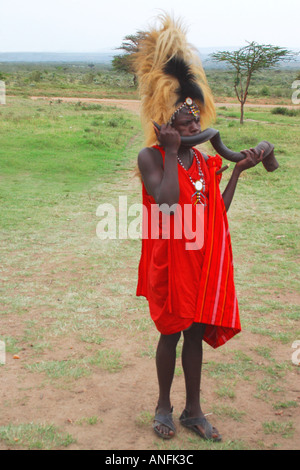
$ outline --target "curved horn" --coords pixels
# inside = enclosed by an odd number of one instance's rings
[[[235,152],[226,147],[223,143],[221,139],[220,134],[218,130],[211,128],[209,128],[197,134],[190,136],[181,136],[181,140],[182,144],[187,145],[194,146],[205,142],[209,140],[216,151],[223,157],[228,160],[233,162],[237,162],[245,158],[245,154],[241,152]],[[264,156],[262,162],[267,171],[271,172],[277,169],[279,165],[274,155],[274,146],[270,143],[266,141],[262,141],[256,146],[254,150],[259,154],[264,149]],[[161,126],[154,121],[152,121],[155,127],[159,130],[161,129]]]

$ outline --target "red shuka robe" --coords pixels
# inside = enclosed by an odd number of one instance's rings
[[[213,347],[217,348],[241,331],[237,299],[235,293],[231,244],[226,211],[219,187],[220,176],[215,174],[223,162],[219,156],[210,157],[206,162],[198,150],[194,148],[200,162],[205,181],[206,208],[199,209],[201,204],[195,204],[195,189],[187,174],[195,181],[199,179],[197,163],[195,157],[189,171],[178,165],[178,174],[180,193],[176,215],[163,215],[155,201],[147,192],[144,185],[142,190],[143,198],[143,232],[137,291],[137,296],[144,296],[148,299],[150,314],[159,332],[166,335],[185,330],[195,322],[207,324],[204,340]],[[164,162],[165,152],[160,146],[156,146],[160,151]],[[156,222],[160,213],[160,223]],[[204,239],[202,244],[201,233]]]

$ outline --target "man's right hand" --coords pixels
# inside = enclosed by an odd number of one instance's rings
[[[159,142],[165,150],[166,153],[169,152],[172,154],[176,153],[176,157],[177,155],[179,147],[180,147],[181,141],[180,135],[177,130],[173,128],[170,124],[163,124],[161,127],[160,132],[154,125],[154,129]]]

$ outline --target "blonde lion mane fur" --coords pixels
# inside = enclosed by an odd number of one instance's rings
[[[212,93],[208,84],[204,70],[195,48],[187,42],[185,29],[180,20],[174,20],[170,15],[163,13],[156,18],[162,23],[160,27],[152,27],[143,34],[143,38],[138,45],[138,49],[133,58],[134,69],[138,80],[138,84],[141,101],[141,122],[144,130],[146,146],[154,145],[157,140],[151,120],[155,121],[159,124],[167,123],[178,107],[176,91],[179,85],[178,80],[164,72],[164,67],[169,60],[175,56],[182,58],[189,66],[192,73],[203,92],[204,98],[204,104],[198,100],[194,100],[200,109],[200,121],[202,130],[210,125],[215,118],[215,108]]]

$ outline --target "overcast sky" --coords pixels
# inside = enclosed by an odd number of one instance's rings
[[[276,45],[300,50],[300,0],[294,0],[150,0],[9,0],[0,0],[0,52],[100,52],[118,47],[121,43],[124,36],[146,28],[161,9],[177,17],[181,17],[188,29],[188,40],[197,48],[241,46],[245,45],[245,41],[256,41],[260,43]]]

